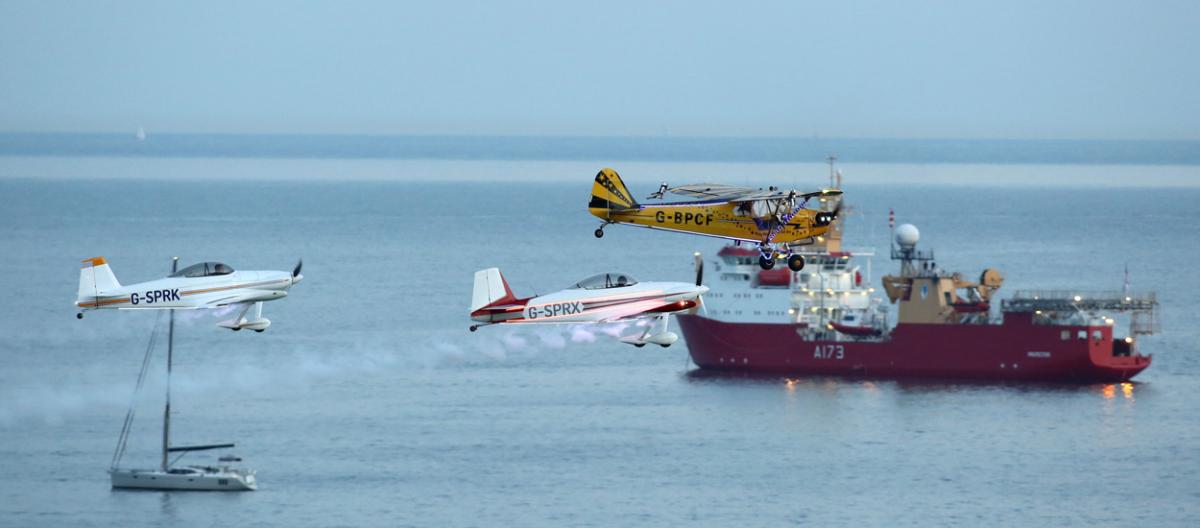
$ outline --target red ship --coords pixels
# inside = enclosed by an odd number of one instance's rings
[[[1127,382],[1151,364],[1152,356],[1139,354],[1136,337],[1156,331],[1156,294],[1125,290],[1106,292],[1068,291],[1018,291],[993,311],[992,299],[1004,280],[996,270],[986,269],[976,282],[937,268],[932,250],[917,250],[918,231],[908,224],[895,228],[891,257],[901,263],[900,274],[881,279],[889,301],[897,306],[898,318],[893,328],[887,325],[887,308],[878,301],[868,302],[874,289],[862,285],[862,273],[851,261],[856,252],[841,249],[841,226],[805,253],[807,267],[784,281],[749,268],[750,259],[740,255],[750,248],[727,247],[717,255],[717,281],[741,289],[732,293],[718,284],[706,299],[707,312],[676,316],[694,363],[704,370],[792,375],[832,375],[897,378],[1097,382]],[[755,302],[782,302],[790,297],[789,310],[751,305]],[[1122,337],[1114,335],[1118,317],[1128,321],[1129,329]],[[774,320],[746,320],[749,313],[773,315]]]

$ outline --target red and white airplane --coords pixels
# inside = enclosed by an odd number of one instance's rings
[[[173,273],[165,278],[129,285],[119,283],[103,256],[83,260],[76,305],[81,310],[76,317],[83,319],[83,311],[98,309],[188,309],[217,308],[232,305],[242,305],[234,319],[218,322],[218,326],[236,331],[244,328],[262,332],[272,323],[262,315],[262,302],[285,298],[291,287],[302,280],[300,263],[291,271],[236,271],[226,264],[215,262],[201,262],[176,271],[177,258],[172,262]]]
[[[620,273],[601,273],[584,279],[564,290],[535,297],[517,298],[497,267],[476,271],[470,316],[473,320],[481,323],[469,327],[472,332],[482,326],[494,324],[572,324],[605,323],[646,319],[654,319],[642,333],[620,338],[621,341],[639,347],[651,343],[666,347],[677,341],[679,336],[667,330],[669,314],[696,309],[702,305],[701,295],[710,289],[702,284],[702,264],[697,256],[697,274],[695,283],[677,282],[639,282],[629,275]]]

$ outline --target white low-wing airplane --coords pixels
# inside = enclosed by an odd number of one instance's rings
[[[621,337],[620,341],[641,347],[650,342],[666,348],[678,340],[678,335],[667,330],[669,314],[695,309],[702,304],[701,294],[708,292],[708,287],[701,285],[702,267],[698,258],[696,283],[676,282],[639,282],[625,273],[601,273],[584,279],[564,290],[535,297],[517,298],[497,267],[475,272],[470,318],[481,323],[470,327],[472,332],[483,326],[493,324],[559,324],[604,323],[654,318],[641,334]]]
[[[262,302],[284,298],[291,287],[303,279],[301,272],[302,263],[298,263],[292,272],[280,271],[236,271],[224,263],[206,262],[195,264],[174,272],[166,278],[124,286],[119,283],[103,256],[83,261],[76,304],[81,310],[76,316],[82,320],[83,311],[95,309],[188,309],[215,308],[238,304],[244,305],[233,319],[219,322],[219,326],[237,331],[244,328],[262,332],[271,324],[269,319],[262,317]],[[253,311],[250,318],[246,317],[252,307]]]

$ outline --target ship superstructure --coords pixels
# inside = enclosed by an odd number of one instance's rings
[[[842,245],[844,216],[853,214],[852,207],[844,207],[842,213],[831,225],[826,235],[817,237],[812,244],[794,248],[795,253],[803,256],[806,264],[800,272],[784,268],[765,270],[758,265],[759,250],[736,244],[726,245],[709,260],[709,266],[714,272],[708,283],[711,289],[705,296],[707,316],[724,322],[777,322],[798,324],[806,332],[819,335],[830,334],[835,327],[875,332],[882,331],[886,325],[886,308],[873,293],[870,258],[875,254],[870,248],[847,248]],[[830,188],[841,190],[841,174],[833,166],[834,158],[830,158]],[[838,206],[834,201],[822,199],[819,208],[831,211]]]

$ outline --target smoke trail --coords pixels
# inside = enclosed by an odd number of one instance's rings
[[[237,351],[213,351],[204,360],[185,356],[185,367],[177,363],[172,380],[172,393],[192,405],[203,405],[207,400],[234,392],[260,395],[295,394],[321,382],[385,375],[390,372],[433,370],[441,368],[473,365],[483,367],[497,364],[535,362],[548,354],[586,355],[617,346],[613,338],[634,325],[619,323],[591,325],[559,325],[487,328],[473,334],[442,332],[424,336],[401,346],[389,341],[366,341],[324,350],[310,344],[272,349],[264,353]],[[40,421],[53,426],[75,416],[113,413],[115,421],[128,404],[135,372],[123,364],[103,363],[84,371],[73,371],[67,379],[38,375],[21,384],[0,388],[0,428],[16,426],[25,421]],[[156,353],[140,400],[158,401],[165,391],[164,356],[161,349]],[[217,310],[179,311],[187,322],[202,322],[221,316]]]

